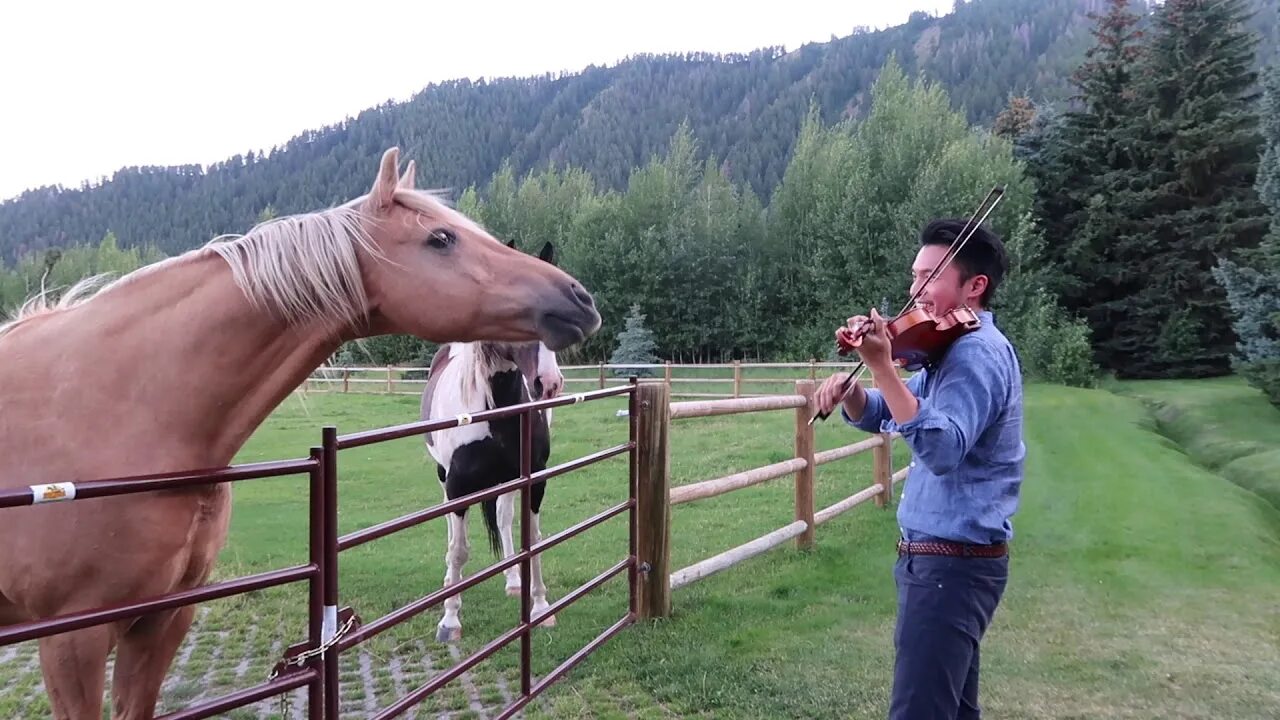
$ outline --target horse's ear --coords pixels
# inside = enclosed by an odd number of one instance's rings
[[[382,157],[379,172],[370,192],[368,200],[375,211],[384,211],[391,207],[395,190],[397,185],[398,147],[390,147]]]
[[[506,247],[514,249],[515,245],[514,240],[510,240],[506,243]]]
[[[547,241],[542,248],[539,254],[539,258],[546,262],[554,264],[554,249],[553,244],[549,241]]]
[[[415,186],[415,176],[416,166],[414,160],[410,160],[407,164],[404,174],[400,178],[397,187],[405,189],[413,189]]]

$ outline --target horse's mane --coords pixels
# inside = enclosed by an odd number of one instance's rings
[[[494,373],[502,359],[487,343],[479,342],[451,343],[450,362],[458,365],[461,388],[460,399],[464,405],[470,405],[479,395],[484,399],[484,408],[491,408],[494,404],[492,389],[489,379]]]
[[[316,321],[355,325],[363,316],[368,305],[357,259],[358,247],[375,256],[381,256],[361,223],[372,220],[362,213],[363,196],[336,207],[316,212],[285,216],[259,223],[244,235],[220,235],[201,248],[143,267],[107,284],[108,274],[96,275],[77,282],[54,303],[44,289],[26,301],[10,320],[0,325],[0,336],[33,317],[74,307],[164,267],[217,253],[228,263],[235,282],[255,307],[266,309],[293,325]],[[437,191],[397,188],[394,199],[417,212],[439,214],[446,206]]]
[[[361,248],[376,256],[378,252],[362,225],[363,216],[355,203],[350,204],[319,212],[287,216],[262,223],[243,236],[227,235],[216,237],[200,250],[219,254],[230,267],[235,282],[255,306],[276,313],[291,326],[321,320],[355,324],[360,320],[368,306],[357,257],[357,249]]]

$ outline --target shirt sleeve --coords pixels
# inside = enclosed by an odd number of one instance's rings
[[[941,373],[929,396],[919,402],[917,414],[909,421],[899,424],[890,416],[885,420],[886,431],[899,432],[912,451],[914,457],[936,475],[948,473],[958,466],[982,433],[995,419],[1008,393],[1006,363],[994,348],[984,342],[953,345],[953,356],[945,373]]]
[[[891,414],[880,390],[869,388],[866,392],[867,398],[862,415],[859,419],[855,420],[849,417],[843,405],[839,406],[842,419],[848,424],[869,433],[882,432],[884,423],[891,419]],[[911,376],[905,383],[911,393],[919,399],[920,389],[924,379],[924,372],[918,372]]]

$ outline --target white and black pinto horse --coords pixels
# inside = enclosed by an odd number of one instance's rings
[[[459,416],[557,396],[564,384],[555,354],[540,342],[518,344],[491,342],[452,343],[440,348],[434,357],[421,403],[422,420]],[[471,424],[427,434],[424,442],[437,464],[438,477],[450,501],[520,477],[520,421],[518,416]],[[512,535],[516,491],[482,503],[482,514],[494,553],[506,558],[515,553]],[[470,553],[466,509],[447,515],[448,531],[444,587],[459,582]],[[545,468],[550,453],[551,408],[533,414],[531,461],[533,473]],[[450,642],[461,637],[461,593],[444,601],[444,616],[438,625],[437,641]],[[531,618],[537,618],[549,608],[538,555],[531,558]],[[541,540],[539,513],[545,490],[545,481],[531,486],[532,532],[535,543]],[[506,569],[506,593],[517,597],[521,591],[520,565]],[[553,263],[553,248],[549,242],[540,251],[540,259]],[[552,627],[556,618],[548,617],[542,625]]]

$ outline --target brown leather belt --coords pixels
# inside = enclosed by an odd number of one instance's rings
[[[907,554],[924,555],[938,555],[960,557],[997,558],[1008,554],[1007,544],[1001,543],[986,545],[981,545],[942,541],[908,541],[898,540],[897,547],[899,555]]]

